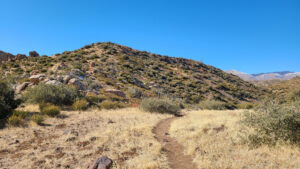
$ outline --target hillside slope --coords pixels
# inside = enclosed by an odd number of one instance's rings
[[[17,83],[29,81],[30,76],[35,75],[43,74],[42,80],[47,81],[51,81],[55,84],[54,80],[61,82],[66,75],[76,76],[83,86],[82,89],[86,92],[100,93],[108,88],[117,89],[125,92],[129,87],[133,86],[142,91],[145,96],[152,96],[164,94],[184,99],[188,103],[195,103],[205,99],[214,99],[233,104],[243,101],[253,102],[266,92],[252,84],[245,81],[234,75],[226,73],[219,69],[196,61],[180,58],[170,57],[132,49],[128,47],[108,42],[89,45],[77,50],[54,55],[49,57],[45,56],[39,57],[28,57],[17,60],[7,61],[1,65],[1,75],[8,78]]]

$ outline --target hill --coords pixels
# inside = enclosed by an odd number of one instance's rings
[[[225,72],[230,73],[238,76],[244,80],[249,81],[262,81],[279,80],[289,80],[295,77],[300,77],[300,72],[292,72],[288,71],[276,72],[267,73],[251,74],[243,73],[245,72],[240,72],[236,70],[230,70]]]
[[[170,57],[137,50],[124,46],[108,42],[88,45],[74,51],[68,51],[51,56],[39,56],[36,53],[24,58],[8,60],[1,65],[1,71],[2,77],[9,79],[14,83],[20,91],[27,86],[31,86],[43,81],[48,84],[58,84],[62,83],[71,84],[76,86],[85,93],[103,94],[114,93],[123,97],[128,97],[128,88],[133,87],[142,92],[144,96],[155,96],[164,94],[178,98],[184,99],[186,103],[197,103],[201,100],[210,99],[214,99],[226,102],[231,105],[244,101],[249,102],[253,102],[266,92],[248,82],[244,81],[238,77],[211,66],[192,60],[182,58]],[[23,85],[21,87],[16,85]]]

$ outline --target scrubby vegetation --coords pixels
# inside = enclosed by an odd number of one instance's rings
[[[203,110],[207,109],[205,110],[223,110],[227,109],[226,104],[226,103],[220,101],[212,100],[204,100],[206,101],[201,101],[200,103],[196,105],[196,107],[201,109]]]
[[[85,99],[81,99],[77,100],[74,102],[72,106],[73,110],[77,110],[81,111],[86,110],[88,109],[89,105],[88,101]]]
[[[180,102],[166,97],[162,98],[146,98],[141,101],[140,106],[141,109],[148,112],[163,113],[178,115],[180,115],[180,113],[182,106]]]
[[[32,88],[28,89],[28,91],[23,95],[23,99],[28,102],[33,103],[43,103],[41,102],[47,103],[51,103],[57,105],[70,105],[79,97],[79,93],[78,92],[75,88],[67,86],[68,85],[48,85],[41,83],[40,84]]]
[[[33,115],[32,114],[31,119],[32,121],[39,125],[41,125],[45,119],[44,116],[37,114]]]
[[[107,109],[113,109],[124,108],[125,106],[125,105],[119,102],[115,101],[105,100],[107,101],[103,101],[103,102],[99,104],[100,108]]]
[[[299,135],[300,127],[300,103],[299,101],[286,104],[279,104],[274,101],[267,101],[269,102],[262,103],[255,111],[251,111],[246,113],[243,121],[248,127],[254,131],[247,136],[251,146],[257,147],[264,144],[271,145],[275,145],[278,143],[283,143],[294,144],[300,146],[300,133]]]
[[[58,116],[60,113],[60,107],[58,106],[56,106],[50,103],[46,103],[42,102],[39,106],[40,110],[41,113],[49,116],[52,117]]]
[[[11,113],[20,103],[20,101],[19,100],[15,100],[14,95],[15,94],[14,90],[10,87],[8,83],[0,79],[0,119],[2,119],[8,117]]]

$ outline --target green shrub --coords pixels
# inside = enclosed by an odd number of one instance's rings
[[[8,84],[8,83],[1,80],[0,81],[0,119],[2,119],[8,117],[11,113],[13,109],[17,108],[17,107],[20,103],[20,101],[14,99],[14,91]]]
[[[22,117],[15,115],[13,115],[9,117],[8,120],[8,124],[12,126],[23,126],[24,124],[24,119],[22,119]]]
[[[36,114],[32,116],[31,115],[31,120],[37,124],[40,125],[42,124],[44,120],[44,116]]]
[[[207,100],[203,101],[199,102],[200,103],[196,106],[201,109],[212,110],[225,110],[226,108],[226,103],[220,101],[212,100]]]
[[[142,96],[142,92],[138,89],[134,87],[129,87],[126,92],[131,98],[141,98]]]
[[[241,103],[237,104],[236,108],[237,107],[239,109],[250,109],[254,108],[255,105],[252,103],[248,103],[244,102],[246,103]]]
[[[124,108],[125,106],[125,105],[119,102],[106,100],[107,101],[103,101],[103,102],[99,104],[100,107],[104,109],[115,109]]]
[[[13,115],[20,117],[23,119],[27,118],[29,116],[29,112],[25,111],[15,110],[13,111]]]
[[[79,99],[81,100],[76,100],[73,104],[72,106],[73,110],[77,110],[82,111],[88,109],[89,104],[87,100],[85,99]]]
[[[175,100],[174,100],[167,98],[146,98],[141,101],[140,106],[141,109],[148,112],[165,113],[177,115],[181,114],[180,113],[181,107],[181,103]]]
[[[89,103],[94,104],[98,104],[102,102],[107,99],[107,97],[102,95],[88,94],[89,95],[85,95],[87,96],[85,97]]]
[[[56,105],[71,105],[79,95],[79,94],[75,88],[67,86],[68,85],[50,85],[42,84],[42,83],[30,89],[23,95],[23,99],[29,102],[34,103],[42,103],[42,102],[55,104]]]
[[[60,107],[53,105],[50,103],[41,103],[40,105],[40,109],[41,113],[49,116],[52,117],[58,116],[60,113]]]
[[[296,102],[288,104],[279,104],[272,102],[267,102],[258,106],[255,111],[251,111],[245,114],[245,116],[242,121],[246,126],[250,128],[248,131],[255,130],[247,136],[247,138],[251,146],[257,147],[263,144],[271,145],[275,145],[277,143],[281,142],[293,144],[300,146],[300,133],[299,135],[300,127],[300,102],[296,103]]]

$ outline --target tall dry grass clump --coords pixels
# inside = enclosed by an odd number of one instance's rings
[[[206,100],[199,102],[199,104],[197,106],[197,108],[199,108],[203,110],[225,110],[226,108],[226,103],[220,101],[214,100]]]
[[[165,113],[169,114],[180,115],[180,112],[182,108],[180,101],[174,100],[166,97],[164,98],[146,98],[142,100],[140,104],[140,108],[145,111],[153,113],[153,112],[160,113]]]

